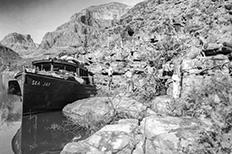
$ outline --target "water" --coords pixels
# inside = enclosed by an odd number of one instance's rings
[[[57,111],[59,112],[54,112],[44,113],[33,115],[24,116],[22,119],[22,122],[14,122],[9,124],[5,126],[3,130],[0,130],[0,134],[1,140],[0,144],[1,154],[7,154],[20,153],[20,149],[22,154],[59,154],[60,152],[67,143],[72,141],[75,137],[75,141],[82,140],[80,139],[85,139],[88,135],[86,130],[76,125],[75,125],[64,117],[61,111]],[[7,133],[4,132],[7,130]],[[4,151],[1,150],[4,149]]]
[[[13,122],[5,123],[1,125],[0,126],[0,154],[14,154],[13,149],[12,151],[12,147],[11,145],[12,139],[21,125],[21,122],[19,121],[15,122]]]

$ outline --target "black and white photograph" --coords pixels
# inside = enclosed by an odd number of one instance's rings
[[[227,0],[0,0],[0,154],[232,154],[232,0]]]

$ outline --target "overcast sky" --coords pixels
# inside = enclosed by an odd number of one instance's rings
[[[144,0],[0,0],[0,41],[8,34],[15,32],[22,34],[30,34],[33,39],[35,43],[40,43],[42,39],[46,32],[53,31],[59,26],[66,22],[68,22],[71,16],[76,13],[92,5],[98,5],[107,3],[112,2],[120,2],[132,6]]]

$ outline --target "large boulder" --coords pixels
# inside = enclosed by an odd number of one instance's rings
[[[89,116],[89,114],[91,114],[89,118],[93,117],[96,121],[103,119],[106,121],[104,122],[109,122],[113,114],[113,112],[109,105],[109,99],[106,97],[93,97],[91,98],[83,99],[67,105],[63,108],[63,112],[66,116],[71,118],[72,119],[77,120],[79,119],[88,121],[87,116]]]
[[[90,145],[86,142],[85,141],[81,141],[79,142],[73,142],[69,143],[66,145],[65,146],[61,152],[61,154],[77,154],[75,153],[82,154],[104,154],[104,152],[102,152],[95,147]]]
[[[124,97],[94,97],[81,100],[79,100],[75,102],[64,107],[63,112],[66,116],[71,118],[73,119],[77,119],[86,117],[86,115],[90,114],[96,119],[94,120],[99,120],[103,119],[107,121],[111,120],[116,116],[120,117],[124,116],[126,119],[126,117],[135,118],[141,118],[146,114],[147,108],[146,106],[136,100],[132,98],[127,97],[123,96]],[[150,110],[149,114],[153,113]]]
[[[163,96],[158,96],[151,101],[151,110],[152,110],[158,114],[163,116],[170,115],[172,112],[170,108],[170,106],[172,102],[172,97],[167,95],[161,95]]]
[[[155,153],[160,154],[168,154],[185,152],[179,149],[188,150],[187,148],[192,146],[195,142],[196,143],[200,136],[200,132],[210,130],[211,126],[212,126],[211,122],[210,122],[206,120],[201,120],[193,118],[188,118],[168,117],[164,117],[150,116],[145,118],[144,118],[140,126],[140,130],[145,137],[146,138],[146,142],[142,141],[145,145],[144,144],[145,148],[147,154],[151,154]],[[139,143],[136,148],[137,150],[141,149],[139,145],[141,145]]]
[[[138,122],[133,122],[137,120],[129,120],[127,121],[123,121],[113,125],[107,125],[97,132],[85,140],[84,141],[68,143],[63,149],[61,153],[62,154],[74,154],[78,152],[82,154],[98,154],[111,153],[126,154],[131,154],[134,146],[133,143],[134,139],[134,135],[138,126]]]
[[[149,139],[153,139],[152,138],[161,134],[169,133],[176,130],[181,129],[197,129],[201,130],[202,128],[209,129],[208,122],[209,121],[204,121],[193,118],[183,117],[183,118],[167,116],[168,117],[160,117],[153,115],[147,117],[142,120],[140,125],[142,133],[143,134]]]
[[[125,97],[119,97],[112,100],[112,105],[113,105],[115,110],[119,113],[126,113],[129,117],[134,118],[135,118],[139,119],[143,117],[147,110],[147,107],[143,104],[132,98],[127,97],[123,96]]]

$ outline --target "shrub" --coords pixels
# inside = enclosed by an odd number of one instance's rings
[[[210,120],[213,124],[211,130],[203,131],[200,133],[200,137],[198,141],[191,151],[188,151],[188,153],[205,153],[203,154],[219,153],[223,154],[232,152],[232,137],[231,133],[232,123],[232,86],[231,77],[218,76],[218,77],[214,76],[211,81],[206,83],[200,88],[193,88],[192,92],[177,105],[180,109],[175,108],[175,114],[181,116],[190,116],[199,118],[200,117],[204,117]]]

